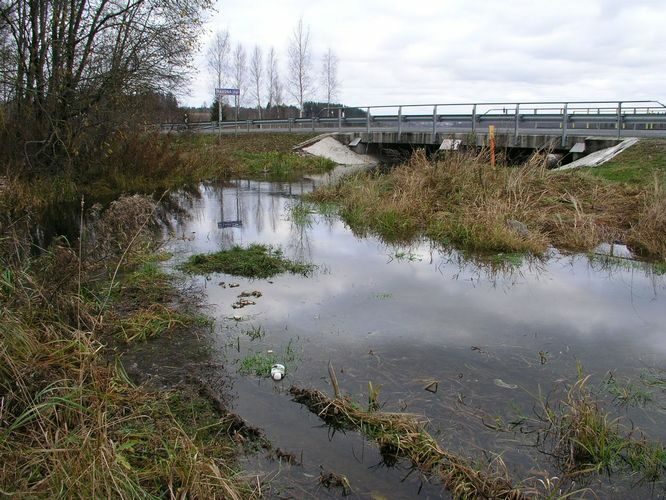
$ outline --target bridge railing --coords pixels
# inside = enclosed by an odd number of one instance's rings
[[[183,124],[162,124],[162,131],[182,130],[230,132],[269,131],[340,131],[349,130],[371,132],[396,132],[398,136],[407,131],[431,132],[433,140],[438,132],[459,132],[476,133],[490,125],[494,125],[499,131],[513,132],[516,137],[530,129],[539,130],[561,130],[563,145],[572,129],[583,127],[594,130],[615,130],[618,138],[622,137],[624,130],[633,126],[633,130],[664,130],[666,135],[666,106],[659,101],[641,100],[625,101],[561,101],[500,102],[413,104],[332,107],[326,110],[326,115],[303,118],[261,119]]]

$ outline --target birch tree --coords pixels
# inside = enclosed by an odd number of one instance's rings
[[[288,50],[288,61],[289,73],[288,77],[289,89],[290,94],[296,99],[299,109],[299,116],[303,117],[303,108],[304,102],[309,96],[312,90],[312,68],[310,42],[310,34],[309,27],[304,26],[302,17],[293,31]]]
[[[278,73],[277,63],[278,65],[277,56],[274,47],[271,47],[268,53],[268,56],[266,64],[266,86],[267,106],[269,109],[275,104],[274,81]]]
[[[229,65],[228,59],[231,47],[230,42],[230,36],[228,30],[223,30],[216,33],[208,47],[206,54],[206,60],[207,66],[215,81],[216,88],[222,88]]]
[[[327,104],[327,110],[330,110],[331,102],[337,98],[339,85],[337,74],[338,66],[338,59],[334,52],[329,47],[327,51],[324,55],[322,61],[322,86],[324,90]]]
[[[15,65],[9,39],[10,35],[7,25],[0,20],[0,101],[5,102],[9,101],[11,93]]]
[[[238,43],[235,48],[232,59],[232,73],[234,89],[235,88],[239,89],[240,94],[236,98],[237,109],[236,112],[236,120],[238,120],[238,107],[241,106],[245,97],[247,84],[246,79],[247,70],[246,55],[245,49],[243,48],[242,44]]]
[[[263,88],[262,89],[263,82],[263,59],[261,49],[255,44],[250,65],[250,77],[252,85],[251,94],[255,100],[260,120],[262,117],[261,99]]]

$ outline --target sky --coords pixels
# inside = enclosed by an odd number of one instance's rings
[[[666,0],[402,0],[218,0],[215,12],[210,14],[195,63],[198,70],[182,102],[194,106],[212,102],[213,80],[206,68],[204,53],[213,33],[228,28],[233,44],[242,43],[249,54],[257,44],[265,53],[274,45],[280,59],[281,80],[286,84],[287,54],[290,37],[300,17],[310,30],[313,74],[319,80],[324,52],[330,47],[338,58],[339,102],[353,106],[490,101],[638,100],[643,99],[666,100]],[[310,97],[323,101],[323,86]],[[287,102],[296,102],[286,92]]]

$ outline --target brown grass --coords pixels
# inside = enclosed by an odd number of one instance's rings
[[[111,303],[104,300],[111,271],[120,268],[122,277],[127,269],[121,259],[138,256],[127,244],[136,243],[136,250],[149,248],[152,235],[145,221],[153,215],[148,200],[128,197],[98,220],[95,238],[83,243],[105,242],[98,250],[81,245],[89,259],[79,262],[79,254],[65,242],[58,242],[39,256],[32,256],[19,222],[2,218],[4,229],[0,251],[0,495],[23,497],[141,498],[146,497],[242,498],[252,494],[234,470],[236,447],[234,437],[238,427],[236,419],[196,396],[180,392],[152,393],[131,383],[120,364],[108,363],[100,333],[125,320],[119,309],[110,314]]]
[[[312,195],[313,200],[339,202],[343,218],[357,232],[373,232],[390,241],[407,240],[421,233],[446,244],[452,244],[466,251],[497,252],[522,252],[541,255],[551,246],[566,250],[577,251],[591,250],[601,242],[619,240],[632,243],[648,256],[665,259],[666,232],[660,231],[663,197],[652,197],[642,188],[610,183],[579,172],[552,172],[547,170],[543,156],[536,155],[524,165],[518,167],[490,166],[485,154],[456,153],[438,161],[430,161],[422,151],[417,151],[409,161],[385,175],[366,173],[344,180],[336,186],[322,188]]]

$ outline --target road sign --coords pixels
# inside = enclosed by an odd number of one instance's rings
[[[229,88],[216,88],[215,91],[216,98],[219,99],[223,96],[230,95],[234,96],[238,96],[240,95],[240,91],[239,89]]]

